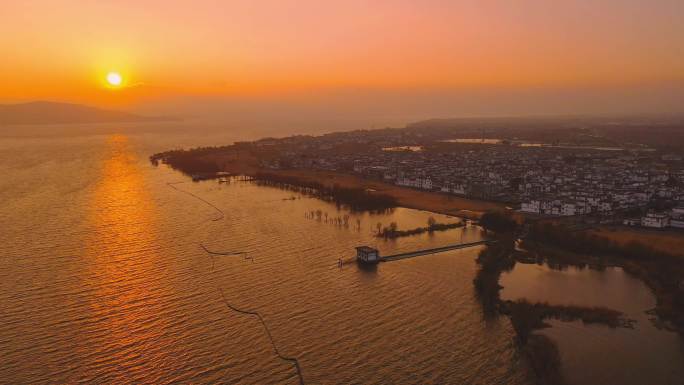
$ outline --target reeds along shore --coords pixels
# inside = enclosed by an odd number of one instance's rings
[[[256,173],[255,177],[258,184],[278,187],[306,194],[315,196],[323,200],[330,201],[354,211],[371,211],[378,212],[383,211],[397,207],[398,203],[394,197],[381,193],[371,192],[362,188],[353,188],[343,187],[338,185],[328,186],[322,183],[304,180],[296,177],[267,173]]]

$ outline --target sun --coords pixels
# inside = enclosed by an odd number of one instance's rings
[[[123,80],[121,75],[119,73],[115,72],[109,72],[106,76],[106,80],[109,85],[113,87],[117,87],[121,85]]]

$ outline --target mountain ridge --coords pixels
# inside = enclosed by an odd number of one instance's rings
[[[62,124],[87,124],[110,123],[131,123],[172,121],[180,119],[166,116],[145,116],[127,112],[105,109],[78,104],[44,101],[34,101],[25,103],[11,104],[0,104],[0,125],[39,125]]]

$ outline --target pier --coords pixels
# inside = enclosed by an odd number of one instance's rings
[[[381,256],[377,249],[366,246],[357,247],[357,254],[356,258],[358,262],[374,264],[381,262],[388,262],[401,260],[411,258],[454,250],[468,248],[496,242],[495,240],[482,240],[474,242],[454,244],[440,247],[411,251],[385,256]]]
[[[385,256],[380,258],[380,262],[388,262],[421,256],[439,253],[447,251],[460,249],[473,247],[488,244],[494,241],[488,240],[483,240],[481,241],[449,245],[435,248],[425,249],[402,253]]]

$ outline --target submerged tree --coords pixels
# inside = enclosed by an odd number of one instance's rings
[[[437,222],[435,218],[432,216],[430,216],[427,221],[428,227],[428,231],[432,232],[433,231],[435,226]]]
[[[519,342],[523,345],[527,343],[530,335],[534,330],[543,327],[542,315],[540,309],[532,304],[524,300],[520,300],[509,304],[509,309],[511,324],[517,336]]]

